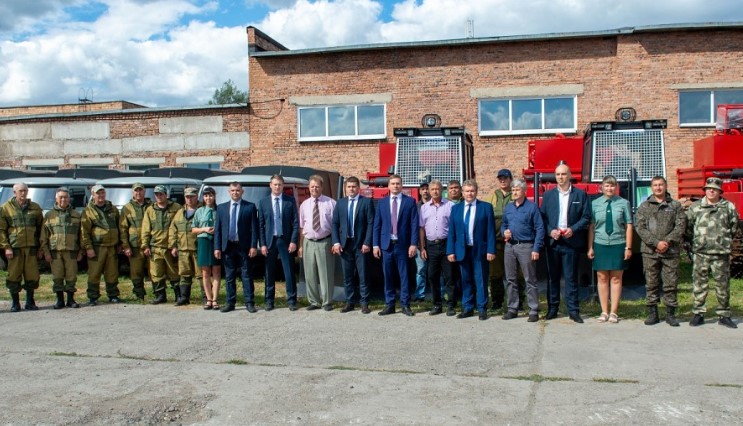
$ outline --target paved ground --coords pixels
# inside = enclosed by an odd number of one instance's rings
[[[111,305],[56,311],[44,306],[39,312],[9,313],[7,301],[0,305],[0,423],[27,424],[131,423],[226,424],[563,424],[740,423],[743,416],[743,330],[730,330],[712,323],[695,329],[685,324],[675,330],[662,323],[650,328],[635,320],[612,325],[589,319],[580,326],[563,317],[549,322],[529,323],[522,317],[507,322],[495,317],[485,321],[418,314],[411,319],[399,314],[388,317],[347,313],[280,309],[252,314],[242,310],[226,314],[204,311],[197,307],[175,308],[171,306]]]

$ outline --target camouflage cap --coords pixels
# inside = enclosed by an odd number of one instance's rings
[[[162,193],[167,194],[167,190],[165,186],[163,185],[156,185],[154,189],[154,193]]]
[[[722,192],[723,192],[722,185],[722,181],[720,178],[712,177],[711,177],[706,179],[704,188],[703,189],[711,188],[716,189]]]
[[[137,182],[132,185],[132,190],[143,189],[145,189],[144,185],[141,183]]]
[[[192,187],[186,187],[184,190],[184,196],[196,196],[198,195],[198,191],[196,188]]]
[[[96,193],[102,190],[106,191],[104,186],[100,184],[97,184],[93,186],[91,190],[92,193]]]

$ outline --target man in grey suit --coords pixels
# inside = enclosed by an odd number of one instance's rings
[[[274,309],[275,290],[276,260],[280,257],[286,282],[287,305],[291,311],[297,311],[297,292],[294,274],[294,254],[297,250],[299,224],[296,203],[294,199],[283,194],[284,178],[278,174],[272,176],[270,182],[271,194],[259,201],[258,211],[260,248],[262,255],[266,257],[265,266],[265,310],[270,311]]]
[[[359,287],[360,296],[359,300],[363,314],[369,314],[370,310],[368,306],[369,298],[369,289],[367,273],[369,258],[373,242],[372,237],[374,218],[374,209],[372,200],[359,195],[360,183],[357,177],[353,176],[346,179],[345,188],[346,196],[338,201],[334,210],[332,220],[332,253],[341,256],[344,279],[346,306],[340,310],[342,314],[354,310],[357,297],[355,287]]]

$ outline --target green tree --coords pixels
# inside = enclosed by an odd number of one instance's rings
[[[248,103],[248,92],[239,90],[235,84],[230,78],[227,81],[223,83],[222,87],[215,90],[211,100],[207,103],[210,105],[216,105],[238,103]]]

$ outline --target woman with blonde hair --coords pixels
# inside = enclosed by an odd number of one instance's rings
[[[618,323],[619,319],[617,314],[622,290],[622,279],[623,273],[632,254],[633,221],[628,201],[616,195],[617,181],[614,176],[608,175],[602,180],[602,189],[603,195],[592,202],[592,218],[589,226],[588,241],[588,257],[593,260],[593,270],[597,271],[598,283],[598,291],[602,312],[597,321],[602,322]],[[609,299],[612,305],[609,310]]]

